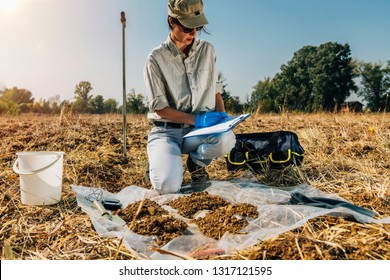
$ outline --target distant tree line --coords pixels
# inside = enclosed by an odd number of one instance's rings
[[[273,78],[269,77],[259,81],[254,87],[250,97],[242,104],[238,97],[232,97],[230,92],[226,90],[226,80],[220,72],[219,79],[223,84],[224,90],[222,96],[225,102],[227,110],[232,113],[251,112],[275,113],[284,111],[301,112],[338,111],[349,96],[354,93],[367,103],[365,108],[373,112],[384,111],[390,111],[390,61],[385,65],[381,63],[368,63],[352,59],[349,45],[329,42],[316,47],[312,46],[306,46],[295,52],[293,57],[286,65],[282,65],[279,72]]]
[[[288,111],[293,112],[303,112],[338,111],[349,96],[354,93],[366,102],[366,109],[376,112],[381,111],[390,111],[390,60],[385,64],[359,61],[352,59],[349,45],[329,42],[318,46],[306,46],[294,53],[293,58],[281,67],[279,72],[273,78],[269,77],[259,81],[253,88],[251,95],[243,102],[237,97],[231,95],[227,88],[226,78],[219,72],[219,80],[223,86],[222,96],[224,100],[227,111],[232,114],[237,114],[243,112],[260,112],[264,113]],[[35,101],[30,90],[15,88],[0,90],[0,114],[18,114],[28,112],[47,114],[54,114],[59,113],[64,104],[76,113],[101,114],[122,113],[122,108],[115,99],[110,98],[105,100],[101,95],[93,96],[91,92],[93,88],[89,81],[81,81],[76,87],[74,93],[74,101],[60,101],[59,96],[52,97],[47,100],[43,99]],[[126,112],[132,114],[143,114],[147,112],[143,94],[136,94],[133,89],[127,96],[126,103]]]
[[[330,42],[317,46],[306,46],[297,51],[289,62],[281,67],[281,72],[276,74],[273,78],[266,78],[258,82],[254,88],[247,109],[252,112],[271,112],[290,111],[307,112],[330,111],[338,111],[346,100],[353,92],[367,102],[367,108],[371,111],[390,111],[389,97],[390,91],[390,60],[387,64],[360,62],[352,59],[349,45]],[[358,87],[356,81],[361,81]]]
[[[76,85],[74,93],[74,102],[66,100],[61,102],[59,96],[51,97],[47,100],[43,98],[37,101],[33,97],[32,93],[25,89],[20,89],[16,87],[11,88],[7,88],[0,92],[0,114],[15,115],[22,113],[55,114],[59,114],[64,106],[70,109],[73,113],[94,114],[113,114],[122,112],[122,105],[118,106],[118,103],[115,99],[111,98],[105,100],[102,95],[93,96],[91,92],[93,88],[90,82],[86,81],[82,81]],[[127,94],[126,107],[126,112],[130,114],[143,114],[147,112],[147,108],[144,102],[144,98],[142,94],[136,94],[133,89],[130,93]]]

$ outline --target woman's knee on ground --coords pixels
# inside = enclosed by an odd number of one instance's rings
[[[182,172],[178,173],[179,172],[173,172],[169,174],[164,174],[157,179],[158,178],[151,178],[153,187],[159,194],[164,194],[175,193],[179,191],[183,180],[183,176]]]

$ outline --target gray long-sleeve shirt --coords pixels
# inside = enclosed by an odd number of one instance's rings
[[[222,84],[218,82],[218,73],[216,65],[216,57],[214,47],[208,42],[201,40],[195,40],[187,57],[179,51],[169,36],[166,41],[152,51],[148,56],[144,70],[144,75],[147,91],[149,106],[148,118],[152,120],[163,120],[154,111],[169,107],[185,112],[197,114],[203,112],[215,110],[215,97],[216,93],[222,93]]]

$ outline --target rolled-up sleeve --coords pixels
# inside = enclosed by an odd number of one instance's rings
[[[165,93],[166,87],[163,76],[158,65],[152,55],[147,58],[146,64],[144,70],[144,79],[145,81],[150,112],[155,112],[156,110],[160,110],[164,108],[169,106],[169,104]]]
[[[222,94],[223,92],[223,86],[222,82],[219,82],[219,80],[216,84],[216,93],[218,93]]]

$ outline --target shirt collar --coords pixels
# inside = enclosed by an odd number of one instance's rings
[[[175,57],[182,54],[178,48],[176,46],[170,36],[170,34],[169,33],[166,43],[170,51]],[[197,42],[196,38],[195,38],[190,50],[189,55],[190,56],[195,50]]]

